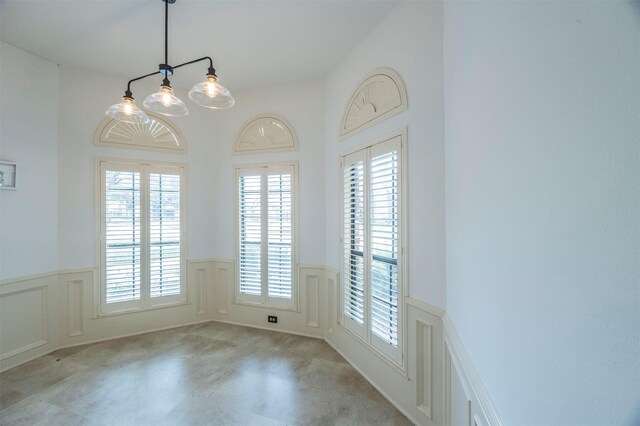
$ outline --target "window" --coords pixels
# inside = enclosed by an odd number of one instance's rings
[[[251,303],[274,307],[295,309],[294,269],[296,256],[295,237],[295,220],[296,164],[272,165],[236,169],[237,219],[237,278],[236,301],[243,303]]]
[[[342,157],[343,183],[343,241],[342,279],[343,283],[342,324],[378,351],[398,364],[402,363],[401,337],[402,333],[402,284],[402,189],[402,134]]]
[[[100,209],[101,221],[100,234],[101,270],[101,313],[110,313],[185,302],[184,279],[184,240],[183,201],[184,171],[183,167],[142,164],[122,162],[100,161]]]

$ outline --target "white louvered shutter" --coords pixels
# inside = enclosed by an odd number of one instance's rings
[[[149,268],[150,298],[181,294],[181,270],[182,266],[181,257],[181,178],[180,174],[156,173],[149,173]]]
[[[371,289],[370,294],[371,330],[373,334],[394,347],[398,345],[398,249],[399,221],[398,152],[394,150],[377,156],[372,156],[370,166],[370,271]]]
[[[267,219],[268,233],[268,297],[292,299],[292,173],[269,173],[267,180],[268,202],[268,215]]]
[[[102,271],[100,312],[108,313],[131,310],[185,301],[183,270],[183,171],[182,167],[164,166],[120,162],[100,161],[101,189],[101,266]]]
[[[239,232],[239,290],[241,294],[260,296],[262,291],[262,206],[262,175],[240,175],[238,183],[238,194],[239,206],[238,210]]]
[[[238,287],[236,295],[238,301],[275,307],[294,308],[294,225],[295,165],[274,165],[255,168],[236,168],[238,204]]]
[[[378,351],[397,364],[402,364],[402,285],[403,273],[402,268],[401,222],[402,212],[402,136],[395,136],[342,158],[343,169],[343,250],[342,273],[343,297],[342,324]]]
[[[343,233],[343,245],[344,253],[343,268],[344,286],[343,311],[345,318],[354,322],[355,327],[364,325],[365,275],[364,257],[365,247],[365,187],[364,160],[361,154],[357,154],[345,159],[343,170]]]
[[[103,262],[106,303],[126,302],[140,299],[141,291],[141,212],[140,171],[102,170],[104,193],[103,212]]]

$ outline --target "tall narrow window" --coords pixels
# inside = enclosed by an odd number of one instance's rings
[[[296,169],[295,165],[270,165],[256,168],[236,168],[236,175],[238,204],[237,213],[238,253],[237,251],[238,276],[237,301],[286,308],[295,308],[294,268],[295,262],[295,236],[294,203],[295,175]]]
[[[100,233],[101,257],[101,313],[108,313],[182,302],[185,298],[183,274],[183,168],[132,163],[100,161],[101,195],[101,229]]]
[[[401,165],[402,134],[343,157],[342,161],[343,167],[343,300],[342,321],[345,326],[364,340],[378,351],[398,364],[402,364],[401,331],[401,298],[402,292],[401,225],[402,198],[401,189]]]

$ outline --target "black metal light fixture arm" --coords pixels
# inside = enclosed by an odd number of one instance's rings
[[[209,61],[209,68],[208,73],[216,77],[215,70],[213,67],[213,62],[211,57],[206,56],[201,58],[186,62],[172,67],[173,70],[188,65],[207,60]],[[155,72],[151,73],[129,80],[125,94],[126,97],[132,97],[132,93],[130,89],[131,83],[152,76],[163,73],[160,70]]]

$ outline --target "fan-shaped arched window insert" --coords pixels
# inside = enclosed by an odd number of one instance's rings
[[[253,117],[244,124],[237,135],[234,150],[234,154],[244,154],[266,152],[293,151],[298,149],[298,143],[296,135],[292,125],[283,117],[272,113],[262,114]]]
[[[103,146],[124,148],[182,153],[186,153],[187,149],[187,145],[186,140],[178,128],[173,124],[161,118],[154,114],[147,113],[151,120],[147,124],[122,122],[110,118],[106,118],[97,129],[94,138],[94,144],[98,146]]]
[[[407,93],[403,80],[397,72],[389,68],[378,68],[370,73],[357,87],[346,106],[340,129],[340,135],[342,139],[346,138],[385,119],[397,114],[407,109]]]

